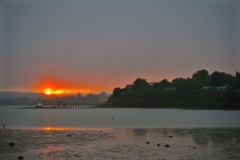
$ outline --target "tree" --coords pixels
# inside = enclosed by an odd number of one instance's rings
[[[192,75],[192,79],[197,81],[204,85],[209,85],[209,74],[207,70],[203,69],[201,70],[200,70],[196,72]]]
[[[220,72],[220,74],[224,82],[224,86],[226,84],[232,85],[231,86],[235,85],[235,77],[230,74],[224,73],[225,72]]]
[[[240,73],[236,72],[236,78],[235,76],[236,81],[236,85],[239,90],[240,88]]]
[[[132,88],[134,92],[138,92],[137,91],[142,88],[148,87],[148,83],[145,79],[137,78],[133,83],[133,84]]]
[[[172,83],[176,84],[180,82],[186,80],[184,78],[180,77],[181,78],[176,78],[172,80]]]
[[[120,97],[121,93],[122,95],[122,91],[121,88],[117,87],[119,88],[115,88],[113,91],[113,95],[112,96],[117,98]]]
[[[211,78],[211,85],[214,86],[220,86],[224,85],[224,81],[221,75],[218,71],[213,72],[210,76]]]
[[[133,101],[134,93],[131,91],[127,91],[129,92],[123,92],[120,96],[120,98],[121,102],[122,102],[126,105],[131,105],[131,104]]]
[[[167,88],[172,86],[173,85],[169,82],[168,81],[167,79],[163,79],[160,83],[156,83],[157,87],[157,89],[162,89]]]
[[[180,89],[181,88],[188,88],[197,89],[201,89],[202,87],[202,86],[199,82],[189,78],[186,79],[182,78],[177,78],[173,80],[172,81],[172,82],[176,88]]]
[[[110,97],[107,102],[108,102],[109,105],[116,106],[121,106],[122,104],[120,100],[114,97]]]

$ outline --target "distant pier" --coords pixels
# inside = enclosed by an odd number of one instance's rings
[[[102,103],[89,104],[87,103],[76,103],[78,104],[74,103],[67,103],[63,104],[53,105],[52,108],[70,108],[68,109],[73,108],[77,109],[86,108],[95,108],[102,105]]]
[[[95,108],[103,106],[106,103],[59,103],[55,105],[45,105],[42,107],[21,107],[17,109],[78,109],[91,108]]]

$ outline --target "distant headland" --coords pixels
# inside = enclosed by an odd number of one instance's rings
[[[240,73],[237,71],[235,76],[222,72],[215,71],[210,74],[207,70],[203,69],[194,73],[191,78],[179,78],[173,79],[171,83],[167,79],[157,82],[147,82],[146,79],[138,78],[131,84],[126,85],[126,87],[122,88],[114,88],[113,93],[109,98],[106,104],[100,107],[115,108],[171,108],[194,109],[240,109]]]
[[[86,95],[81,95],[83,94],[79,93],[75,95],[48,95],[41,93],[35,93],[15,92],[0,92],[0,106],[3,105],[15,105],[20,106],[18,105],[25,106],[30,106],[35,108],[36,105],[40,103],[43,105],[39,107],[37,107],[42,109],[46,107],[46,105],[49,110],[49,106],[64,106],[71,108],[70,106],[77,105],[81,105],[85,104],[86,105],[101,104],[105,102],[106,102],[109,97],[110,96],[103,92],[99,94],[92,94],[90,93]]]

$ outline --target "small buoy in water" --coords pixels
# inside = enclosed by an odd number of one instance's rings
[[[14,143],[10,142],[9,145],[9,146],[13,147],[11,146],[14,146]]]
[[[165,146],[166,147],[170,147],[167,143]]]
[[[173,136],[169,135],[169,138],[173,138]]]
[[[115,118],[110,118],[113,119]]]
[[[23,156],[19,156],[18,159],[19,160],[23,160],[24,159]]]
[[[162,145],[158,144],[157,144],[158,147]]]
[[[150,144],[150,142],[146,142],[146,144]]]
[[[69,135],[66,135],[66,137],[71,137],[70,133]]]

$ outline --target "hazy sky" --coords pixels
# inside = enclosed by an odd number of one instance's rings
[[[144,78],[149,82],[154,81],[160,81],[165,78],[169,80],[180,77],[191,77],[194,72],[201,69],[206,69],[211,73],[216,70],[226,72],[235,75],[236,71],[240,71],[240,1],[236,0],[125,0],[118,1],[106,0],[91,1],[69,0],[0,0],[0,90],[31,91],[39,91],[43,88],[53,86],[57,89],[75,89],[79,92],[98,92],[105,91],[109,93],[116,87],[122,87],[133,82],[137,77]]]

